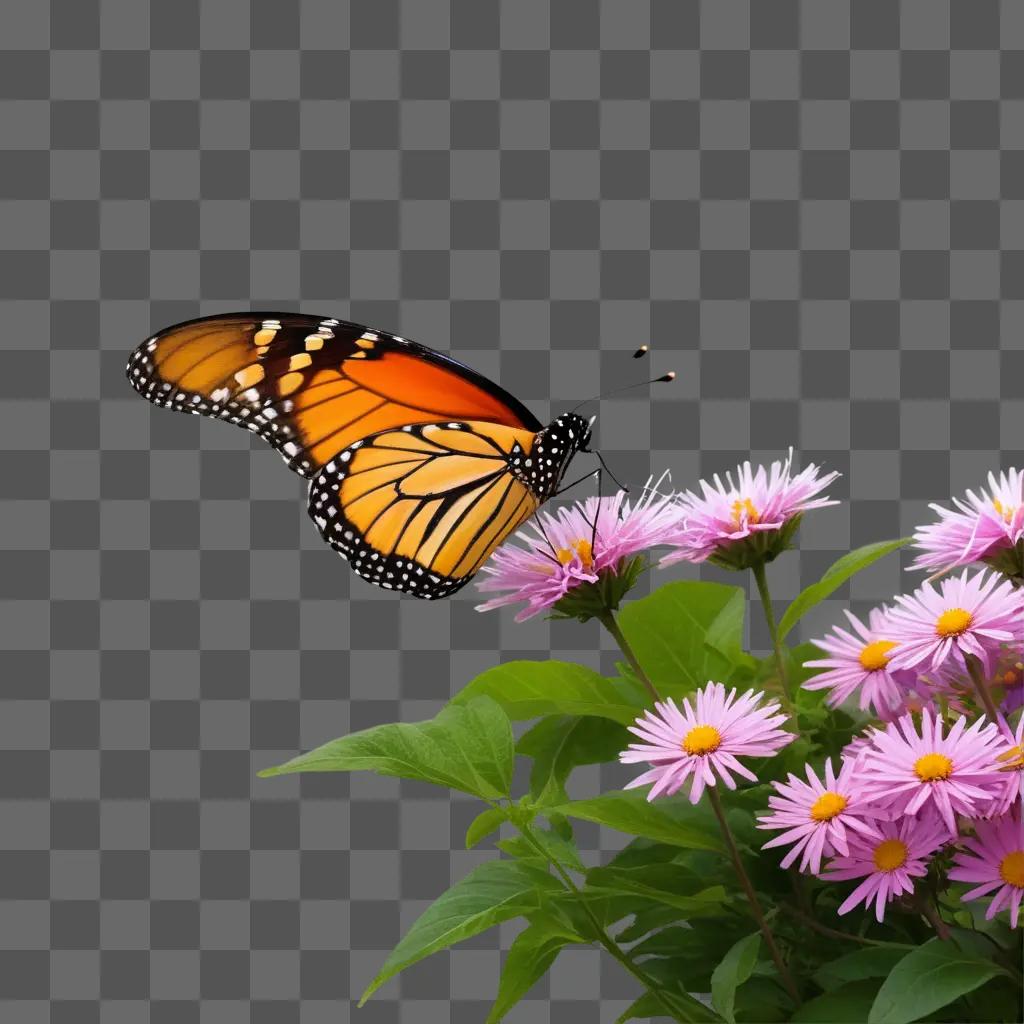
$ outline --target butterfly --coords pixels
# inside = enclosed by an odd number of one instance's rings
[[[545,427],[519,400],[485,377],[447,355],[401,337],[342,320],[301,314],[250,312],[211,316],[168,327],[136,348],[127,365],[127,377],[138,393],[157,406],[225,420],[251,430],[280,452],[291,470],[309,481],[307,509],[325,542],[345,557],[357,574],[374,584],[429,600],[449,596],[470,581],[494,549],[560,489],[566,469],[577,451],[590,451],[591,422],[574,413],[563,414]]]

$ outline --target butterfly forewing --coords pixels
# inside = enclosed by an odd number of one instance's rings
[[[285,313],[250,313],[210,317],[169,328],[137,348],[126,370],[133,387],[152,403],[190,413],[225,419],[254,431],[283,454],[291,468],[302,476],[311,477],[336,454],[354,441],[389,428],[453,418],[465,418],[535,431],[541,426],[523,405],[492,382],[447,356],[396,336],[337,319]]]

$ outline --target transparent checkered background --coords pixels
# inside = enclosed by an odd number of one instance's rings
[[[676,385],[602,402],[599,440],[618,474],[633,482],[670,467],[677,483],[788,447],[845,473],[834,493],[851,501],[806,522],[802,551],[772,568],[778,598],[791,596],[848,545],[906,533],[932,499],[977,482],[990,467],[1021,463],[1024,300],[1024,6],[1017,0],[602,0],[202,0],[8,0],[0,6],[0,394],[0,599],[0,1018],[13,1024],[229,1024],[481,1022],[501,966],[497,932],[410,970],[356,1015],[353,1001],[404,928],[447,884],[494,851],[462,849],[475,804],[420,786],[360,776],[258,781],[254,771],[353,728],[429,716],[462,683],[500,658],[557,656],[610,667],[614,657],[595,627],[476,615],[471,592],[437,605],[396,598],[352,578],[305,517],[301,482],[241,431],[152,409],[122,379],[127,352],[155,328],[204,313],[259,306],[351,317],[456,352],[546,415],[641,372],[628,353],[652,339],[652,371],[679,370]],[[635,991],[618,969],[587,949],[566,954],[510,1021],[613,1021]],[[852,587],[857,605],[890,595],[904,580],[895,561],[867,572]],[[619,840],[583,827],[579,839],[592,858]],[[582,792],[621,779],[594,769],[581,772]],[[846,594],[815,614],[813,629],[833,620]]]

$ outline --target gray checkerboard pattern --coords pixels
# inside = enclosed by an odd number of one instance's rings
[[[778,597],[792,596],[846,545],[905,533],[933,499],[976,482],[988,468],[1022,462],[1024,339],[1024,6],[1017,0],[514,0],[8,0],[0,6],[0,443],[0,657],[0,1018],[15,1024],[394,1022],[478,1024],[496,987],[505,929],[411,970],[356,1014],[353,999],[426,901],[492,851],[461,848],[475,804],[419,786],[367,777],[257,781],[254,770],[354,728],[432,715],[455,688],[500,658],[559,656],[611,667],[613,655],[594,627],[476,615],[473,593],[432,605],[372,590],[321,546],[302,508],[300,483],[243,431],[157,411],[134,397],[122,376],[126,353],[157,326],[237,307],[300,309],[364,321],[455,352],[546,414],[623,381],[638,343],[654,340],[653,370],[679,370],[675,387],[602,401],[598,436],[617,473],[632,482],[669,467],[678,483],[790,446],[845,473],[835,492],[850,502],[806,522],[802,551],[772,569]],[[588,950],[569,952],[510,1021],[612,1021],[634,993],[630,980]],[[858,606],[889,595],[903,583],[895,562],[865,573],[852,588]],[[583,827],[580,842],[594,858],[618,840]],[[612,768],[581,772],[582,789],[617,783]],[[817,614],[814,629],[835,617],[844,594]]]

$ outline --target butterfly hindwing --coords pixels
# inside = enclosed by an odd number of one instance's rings
[[[393,428],[457,417],[536,433],[541,423],[515,398],[483,376],[443,354],[403,338],[337,319],[290,313],[235,313],[203,318],[166,329],[136,348],[126,370],[134,389],[156,405],[227,420],[252,430],[283,454],[293,471],[311,478],[337,453],[359,439]]]
[[[378,585],[428,599],[449,596],[468,582],[492,551],[536,510],[540,501],[520,467],[530,453],[536,436],[533,432],[480,421],[448,421],[382,431],[348,445],[320,470],[310,483],[308,510],[326,542],[342,554],[358,574]]]

